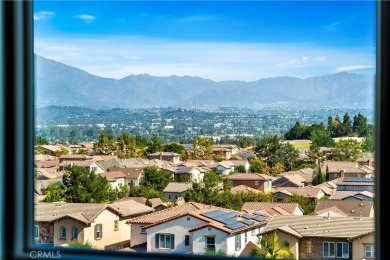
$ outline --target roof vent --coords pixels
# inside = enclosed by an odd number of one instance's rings
[[[356,210],[351,210],[352,213],[356,212],[354,211]]]
[[[360,206],[364,206],[364,204],[362,203],[359,204]]]
[[[360,212],[359,220],[362,220],[362,212]]]

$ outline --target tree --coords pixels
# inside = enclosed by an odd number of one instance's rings
[[[315,130],[311,132],[310,139],[312,143],[311,144],[312,146],[319,147],[332,147],[336,144],[335,143],[333,139],[327,131],[323,130]]]
[[[37,135],[35,137],[35,144],[38,145],[49,145],[49,141],[47,139]]]
[[[313,175],[312,184],[313,186],[318,185],[325,182],[326,181],[326,177],[321,171],[321,167],[319,163],[318,167]]]
[[[143,173],[144,171],[144,175],[140,184],[146,188],[150,188],[159,191],[163,191],[163,190],[173,179],[170,173],[160,169],[156,166],[149,166],[144,168]]]
[[[116,189],[117,197],[120,198],[127,197],[129,194],[130,189],[129,186],[125,185],[123,185],[117,188]]]
[[[275,136],[266,137],[261,139],[258,143],[254,150],[257,157],[263,159],[266,164],[270,167],[274,167],[278,162],[284,166],[285,171],[292,170],[297,161],[298,154],[298,150],[294,148],[295,147],[288,143],[283,143],[281,139],[275,135]]]
[[[304,214],[307,215],[311,213],[315,210],[316,202],[316,201],[309,198],[303,197],[302,195],[294,194],[293,195],[289,197],[284,199],[283,202],[288,203],[297,203],[301,206],[304,211]]]
[[[370,135],[366,136],[362,145],[362,147],[363,151],[368,152],[374,152],[375,150],[375,139],[374,135]]]
[[[114,201],[116,198],[116,194],[112,187],[110,183],[106,178],[99,175],[94,172],[90,172],[87,168],[83,168],[76,166],[67,167],[63,176],[63,184],[65,188],[64,194],[64,198],[66,202],[73,203],[105,203]]]
[[[146,151],[147,154],[149,154],[157,152],[161,152],[162,150],[162,140],[155,134],[153,134],[153,135],[149,143],[148,142],[148,147]]]
[[[332,150],[332,152],[328,155],[328,159],[338,161],[355,161],[360,155],[362,151],[362,144],[355,140],[350,139],[346,140],[341,140],[336,143],[336,148]]]
[[[133,136],[126,133],[122,133],[117,137],[118,143],[118,150],[117,154],[119,159],[120,158],[124,159],[126,158],[141,157],[143,156],[143,151],[139,148],[137,147],[136,138]]]
[[[348,114],[349,113],[346,113],[343,118],[343,123],[341,125],[341,136],[348,136],[352,134],[352,123]]]
[[[45,191],[44,190],[45,197],[43,201],[46,202],[58,202],[63,200],[64,186],[61,182],[55,182],[57,183],[52,183],[48,185]]]
[[[69,154],[69,151],[63,148],[62,148],[59,150],[54,152],[54,154],[56,157],[60,157],[60,156]]]
[[[212,141],[205,137],[198,137],[194,139],[194,140],[192,148],[190,149],[183,150],[181,157],[182,160],[198,159],[202,160],[206,160],[213,159],[213,156]]]
[[[176,153],[181,154],[183,150],[185,150],[184,146],[181,145],[176,143],[169,143],[171,144],[166,144],[162,146],[163,153],[164,152],[172,152]]]
[[[245,173],[246,171],[245,166],[243,165],[237,165],[236,167],[235,165],[234,171],[240,173]]]
[[[286,132],[284,136],[286,140],[304,139],[308,139],[308,126],[300,123],[301,122],[296,122],[294,126],[289,130]]]
[[[71,241],[69,242],[68,243],[68,248],[74,248],[91,249],[96,249],[95,246],[94,246],[89,242],[82,243],[77,241]]]
[[[353,122],[352,127],[353,133],[357,134],[359,137],[363,137],[367,135],[368,133],[367,118],[365,117],[360,113],[357,114],[359,115],[355,115],[353,119]]]
[[[103,131],[100,134],[99,138],[94,144],[94,149],[97,155],[112,155],[116,150],[115,139],[113,134],[111,133],[107,134],[107,132]]]
[[[282,248],[279,243],[279,239],[276,229],[268,240],[265,235],[261,235],[261,242],[263,250],[264,253],[262,254],[264,258],[269,259],[284,259],[293,258],[294,254],[290,251],[289,247],[283,246]]]
[[[257,157],[253,157],[249,159],[250,165],[250,172],[255,173],[261,173],[269,175],[270,173],[270,167],[261,159]]]

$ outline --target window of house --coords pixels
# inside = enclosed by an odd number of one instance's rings
[[[78,237],[78,228],[77,227],[73,227],[72,232],[72,239],[77,239]]]
[[[175,199],[179,198],[178,197],[177,193],[175,196]]]
[[[141,229],[140,233],[142,234],[146,234],[146,229],[142,226],[139,228]]]
[[[156,234],[156,248],[163,249],[174,249],[174,234]]]
[[[323,256],[326,257],[335,257],[335,243],[333,242],[323,242]]]
[[[34,225],[34,239],[38,239],[39,237],[39,225]]]
[[[283,243],[283,247],[289,248],[290,246],[288,241],[284,241]]]
[[[241,248],[241,234],[237,234],[235,237],[235,248],[236,250],[240,250]]]
[[[187,217],[187,221],[190,221],[190,217]]]
[[[215,236],[206,236],[205,239],[206,246],[205,244],[206,250],[215,251]]]
[[[91,167],[91,170],[95,172],[97,172],[97,167]]]
[[[247,232],[243,233],[245,234],[244,237],[244,243],[247,243],[248,241],[248,236]]]
[[[259,185],[259,181],[255,181],[255,185],[258,186]]]
[[[185,235],[185,246],[189,246],[190,244],[190,236],[189,235]]]
[[[60,229],[60,238],[62,239],[66,239],[66,229],[63,225]]]
[[[95,225],[95,239],[101,239],[102,237],[102,224],[99,224]]]
[[[168,198],[170,201],[171,198],[171,194],[168,194]]]
[[[364,252],[365,258],[375,258],[375,250],[374,245],[370,245],[369,244],[365,245],[365,254]]]
[[[251,232],[251,235],[254,236],[255,234],[255,230],[254,228]]]
[[[119,229],[118,222],[118,220],[114,220],[114,229],[115,231]]]
[[[337,258],[349,258],[349,243],[347,242],[338,242],[337,245],[337,249],[336,254]]]
[[[311,240],[307,240],[306,242],[307,252],[309,254],[313,253],[312,252],[312,241]]]

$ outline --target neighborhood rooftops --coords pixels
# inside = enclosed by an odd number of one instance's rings
[[[298,209],[303,213],[304,211],[298,203],[292,203],[272,202],[245,202],[241,209],[243,211],[247,212],[264,211],[268,212],[271,215],[293,215],[296,211]]]
[[[346,217],[331,217],[307,216],[309,215],[299,216],[291,215],[293,216],[273,216],[262,232],[263,233],[268,233],[276,229],[278,229],[297,237],[318,237],[341,238],[353,239],[368,234],[373,233],[375,230],[374,218]]]
[[[126,176],[122,172],[118,171],[111,171],[109,172],[101,173],[99,174],[103,177],[107,177],[105,178],[109,181],[114,181],[119,178],[125,178]]]
[[[228,176],[227,179],[232,180],[272,180],[272,177],[264,174],[254,173],[237,173]]]
[[[335,207],[343,212],[345,215],[350,216],[361,217],[359,216],[366,217],[373,217],[372,213],[373,209],[373,202],[371,201],[357,201],[337,200],[319,200],[316,205],[315,212],[319,212],[330,208]]]
[[[357,186],[371,186],[375,185],[374,178],[342,178],[341,180],[340,178],[336,184],[336,185],[340,185]]]
[[[191,183],[177,182],[170,182],[163,191],[164,192],[175,192],[180,193],[186,191],[192,187],[192,185]]]

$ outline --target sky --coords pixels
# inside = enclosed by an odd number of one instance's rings
[[[155,2],[149,1],[34,1],[34,48],[36,54],[82,69],[92,74],[104,77],[120,79],[129,75],[148,74],[155,76],[197,76],[217,81],[232,80],[254,81],[263,78],[286,76],[304,78],[346,71],[356,73],[375,74],[376,36],[376,18],[375,1],[273,1],[209,1],[190,2],[186,1]]]

